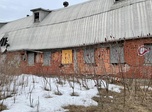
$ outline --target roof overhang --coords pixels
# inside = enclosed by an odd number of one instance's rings
[[[38,11],[42,11],[47,12],[51,12],[51,10],[47,9],[40,8],[37,8],[29,10],[33,12]]]

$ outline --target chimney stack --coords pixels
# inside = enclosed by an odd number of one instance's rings
[[[68,7],[69,4],[66,0],[64,3],[63,1],[63,6],[66,7]]]

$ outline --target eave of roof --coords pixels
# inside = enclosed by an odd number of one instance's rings
[[[34,11],[43,10],[41,11],[51,12],[51,10],[47,9],[40,8],[37,8],[29,10],[33,12]]]

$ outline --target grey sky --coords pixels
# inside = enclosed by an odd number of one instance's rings
[[[68,1],[70,5],[72,5],[84,2],[85,1],[89,1],[87,0],[0,0],[0,22],[3,22],[15,20],[21,18],[26,17],[26,15],[30,15],[33,14],[29,11],[32,9],[41,7],[42,8],[47,9],[51,9],[49,10],[61,8],[64,6],[62,5],[64,1]]]

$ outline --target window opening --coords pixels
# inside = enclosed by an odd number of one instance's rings
[[[94,48],[85,48],[84,51],[84,59],[85,63],[89,63],[87,64],[91,63],[89,64],[94,63],[95,63],[94,54]]]
[[[0,46],[5,46],[9,45],[8,42],[8,38],[6,36],[4,39],[3,37],[0,41]]]
[[[39,22],[39,12],[35,12],[37,13],[34,13],[34,20],[35,22]]]
[[[34,55],[36,54],[32,53],[28,53],[28,64],[29,66],[33,66],[34,64]]]
[[[44,52],[43,57],[43,65],[45,66],[49,66],[50,65],[51,57],[51,52]]]
[[[147,45],[143,45],[148,49],[149,49],[147,53],[144,55],[145,59],[145,64],[152,64],[152,44],[145,44]]]
[[[124,58],[124,49],[123,45],[119,44],[117,45],[111,45],[110,48],[110,62],[113,64],[120,64],[125,63]]]
[[[62,64],[71,64],[72,62],[72,50],[62,50]]]

